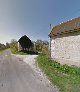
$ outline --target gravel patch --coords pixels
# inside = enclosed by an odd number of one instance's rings
[[[60,92],[59,91],[58,89],[57,88],[54,84],[53,86],[52,84],[48,79],[47,77],[41,70],[38,66],[37,61],[36,63],[36,59],[38,55],[16,55],[17,58],[19,58],[19,61],[22,61],[27,63],[33,70],[34,72],[35,70],[35,72],[34,76],[39,80],[41,80],[39,81],[48,87],[54,88],[55,90],[58,90],[58,91],[54,91],[56,92]]]

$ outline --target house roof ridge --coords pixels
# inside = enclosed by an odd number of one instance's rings
[[[74,18],[69,20],[65,22],[63,22],[53,27],[51,33],[50,32],[49,36],[54,35],[65,33],[67,30],[67,33],[69,33],[71,29],[73,33],[74,31],[72,30],[79,29],[80,29],[80,17],[76,17],[78,18]]]

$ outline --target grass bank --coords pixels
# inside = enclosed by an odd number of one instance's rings
[[[51,81],[52,83],[59,87],[61,92],[80,92],[80,68],[78,68],[74,66],[71,67],[67,65],[61,65],[55,61],[50,60],[46,55],[40,55],[40,57],[39,55],[37,59],[38,63],[39,66],[48,77]]]
[[[10,49],[8,48],[6,49],[4,49],[0,50],[0,53],[8,49]]]
[[[13,49],[11,49],[11,51],[13,54],[20,55],[28,55],[28,53],[25,53],[21,51],[20,52]]]
[[[38,52],[30,51],[19,51],[12,49],[11,48],[11,52],[14,54],[21,55],[38,55]]]

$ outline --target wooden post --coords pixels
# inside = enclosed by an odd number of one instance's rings
[[[20,45],[18,41],[18,52],[20,49]]]
[[[36,51],[36,43],[34,41],[34,51]]]

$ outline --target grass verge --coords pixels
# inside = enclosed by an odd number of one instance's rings
[[[6,49],[0,50],[0,53],[8,49],[10,48],[8,48]]]
[[[30,51],[19,51],[12,49],[11,48],[11,52],[14,54],[21,55],[38,55],[38,52]]]
[[[59,63],[58,63],[55,61],[50,60],[46,55],[39,55],[37,59],[38,63],[39,66],[48,77],[51,81],[52,83],[59,87],[60,91],[61,92],[80,92],[80,68],[74,67],[76,66],[71,66],[71,67],[67,65],[62,65]]]
[[[29,55],[27,53],[16,51],[12,49],[11,48],[11,52],[14,54],[19,55]]]

